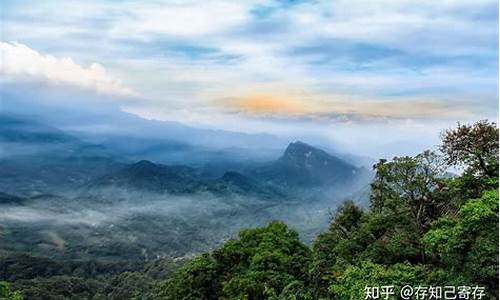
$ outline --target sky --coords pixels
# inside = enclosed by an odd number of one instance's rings
[[[346,150],[368,155],[378,155],[383,151],[419,148],[437,144],[439,131],[460,121],[465,122],[488,118],[496,121],[498,116],[498,2],[487,0],[418,0],[234,1],[73,1],[1,0],[1,63],[2,87],[21,89],[35,83],[56,98],[58,90],[75,89],[83,94],[108,95],[120,110],[148,119],[175,121],[198,127],[257,133],[263,132],[284,136],[316,136],[343,144]],[[100,106],[93,101],[89,105]]]

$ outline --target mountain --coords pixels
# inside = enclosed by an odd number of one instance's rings
[[[0,192],[0,205],[4,204],[13,205],[20,205],[24,204],[27,200],[28,199],[20,197],[13,195],[11,195],[6,193]]]
[[[258,180],[244,175],[235,171],[228,171],[221,177],[210,183],[208,189],[216,194],[229,194],[234,193],[257,197],[265,199],[274,200],[287,198],[285,194],[272,185],[264,184]]]
[[[139,190],[160,193],[187,193],[196,190],[201,184],[194,169],[186,166],[170,166],[158,164],[145,160],[138,162],[104,176],[96,179],[86,185],[85,189],[94,189],[110,187],[115,187],[127,190]]]
[[[91,179],[122,167],[123,159],[118,156],[114,155],[103,146],[85,142],[63,131],[33,120],[5,114],[0,114],[0,191],[17,194],[28,195],[58,191],[60,189],[70,190],[83,184]]]
[[[57,129],[31,120],[19,118],[10,115],[0,114],[0,142],[5,143],[23,143],[36,144],[46,143],[44,144],[63,143],[73,142],[77,139]]]
[[[285,196],[277,190],[270,186],[265,185],[254,179],[237,172],[229,171],[222,176],[216,179],[207,179],[195,169],[187,166],[179,165],[173,166],[158,164],[146,160],[142,160],[112,173],[96,179],[91,182],[84,187],[85,192],[97,194],[108,193],[108,191],[117,189],[132,192],[142,192],[162,194],[164,193],[175,194],[191,194],[205,192],[209,192],[215,195],[228,196],[236,194],[248,196],[253,196],[265,199],[281,199]]]
[[[52,95],[45,95],[43,90],[38,93],[33,89],[29,91],[29,95],[25,95],[17,89],[10,89],[5,85],[0,93],[2,97],[2,104],[1,111],[5,114],[15,115],[27,119],[32,119],[36,118],[38,122],[58,128],[79,138],[95,144],[103,145],[117,153],[127,153],[134,152],[138,154],[152,150],[158,145],[168,140],[168,144],[174,143],[190,146],[204,147],[212,150],[225,149],[233,147],[244,148],[253,147],[254,152],[258,149],[273,149],[282,147],[286,144],[286,140],[271,134],[260,133],[252,134],[233,131],[203,128],[196,127],[173,121],[162,121],[143,118],[135,114],[126,112],[115,103],[101,99],[84,97],[85,98],[73,97],[70,102],[65,99],[54,99]],[[142,141],[139,143],[130,143],[131,138]],[[150,157],[153,161],[158,161],[155,157]]]
[[[180,194],[206,192],[226,195],[230,193],[249,195],[266,198],[281,197],[290,188],[327,188],[353,182],[368,173],[366,169],[358,167],[336,156],[302,142],[290,143],[280,158],[269,163],[262,162],[266,156],[251,154],[257,146],[246,148],[230,148],[214,151],[202,146],[190,145],[167,140],[155,145],[152,139],[145,142],[131,138],[119,140],[135,150],[122,156],[124,151],[118,152],[103,145],[88,142],[66,132],[34,120],[12,115],[1,114],[0,122],[0,191],[26,196],[47,193],[70,191],[83,186],[86,191],[112,187],[124,190],[146,191],[156,193],[173,193]],[[142,152],[134,148],[151,142],[153,146],[148,146],[147,151]],[[136,163],[129,165],[129,161],[141,159]],[[150,162],[150,156],[155,161],[163,164]]]
[[[228,170],[222,176],[215,179],[207,179],[202,170],[182,165],[165,165],[143,160],[99,178],[86,185],[86,190],[97,190],[111,187],[131,191],[145,191],[157,193],[168,193],[181,194],[203,192],[225,195],[234,193],[239,194],[256,196],[283,197],[288,188],[329,188],[362,182],[369,172],[364,168],[355,166],[322,150],[299,141],[290,144],[279,159],[253,169],[249,172],[243,173]]]
[[[331,186],[351,182],[362,175],[366,175],[367,171],[365,168],[360,168],[353,165],[320,149],[314,147],[302,142],[299,141],[289,144],[282,156],[277,160],[267,165],[255,169],[251,172],[253,177],[261,179],[271,183],[289,187],[300,187],[305,188],[310,187]]]

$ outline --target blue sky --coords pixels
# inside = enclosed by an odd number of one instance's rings
[[[345,0],[305,1],[25,1],[2,1],[2,75],[6,82],[41,81],[50,89],[67,86],[113,95],[114,102],[124,110],[147,118],[178,121],[198,126],[247,131],[268,131],[276,134],[300,131],[330,136],[332,128],[344,133],[344,138],[358,131],[377,128],[383,133],[390,127],[401,136],[406,134],[400,127],[423,134],[459,120],[468,121],[486,118],[496,119],[498,114],[498,2],[486,0],[469,1],[393,0],[367,1]],[[373,132],[367,132],[363,138],[373,136]]]

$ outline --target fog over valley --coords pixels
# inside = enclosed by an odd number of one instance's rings
[[[62,1],[0,0],[0,300],[267,300],[367,299],[373,284],[419,286],[476,285],[487,289],[485,299],[498,299],[498,249],[498,128],[498,1],[288,0],[203,1],[181,0],[118,1],[108,0]]]
[[[152,257],[180,257],[208,250],[230,238],[242,228],[263,225],[274,219],[285,220],[302,234],[303,239],[310,242],[317,233],[327,226],[330,215],[341,201],[348,198],[367,206],[372,159],[343,153],[330,153],[300,141],[293,141],[280,148],[284,140],[270,136],[198,129],[179,124],[145,120],[118,111],[129,125],[118,134],[114,131],[65,130],[47,123],[45,108],[35,115],[36,106],[32,104],[30,114],[5,110],[0,121],[2,150],[0,161],[3,175],[0,179],[1,198],[2,252],[6,254],[29,250],[31,253],[55,258],[92,257],[92,252],[111,260],[130,259],[148,260]],[[135,123],[146,127],[151,122],[151,131],[146,130],[143,136],[128,123]],[[68,114],[79,114],[85,121],[96,117],[92,113],[68,111]],[[204,137],[213,140],[227,140],[218,147],[210,143],[204,144]],[[177,134],[184,130],[188,137],[184,140]],[[101,120],[119,127],[112,119]]]

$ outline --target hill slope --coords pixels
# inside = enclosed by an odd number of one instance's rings
[[[293,143],[289,144],[282,156],[277,160],[265,166],[259,167],[252,171],[253,176],[272,183],[289,187],[297,187],[306,188],[311,187],[332,186],[353,181],[360,176],[366,175],[367,170],[363,168],[359,168],[350,164],[345,161],[322,150],[314,147],[302,142],[298,141]]]

